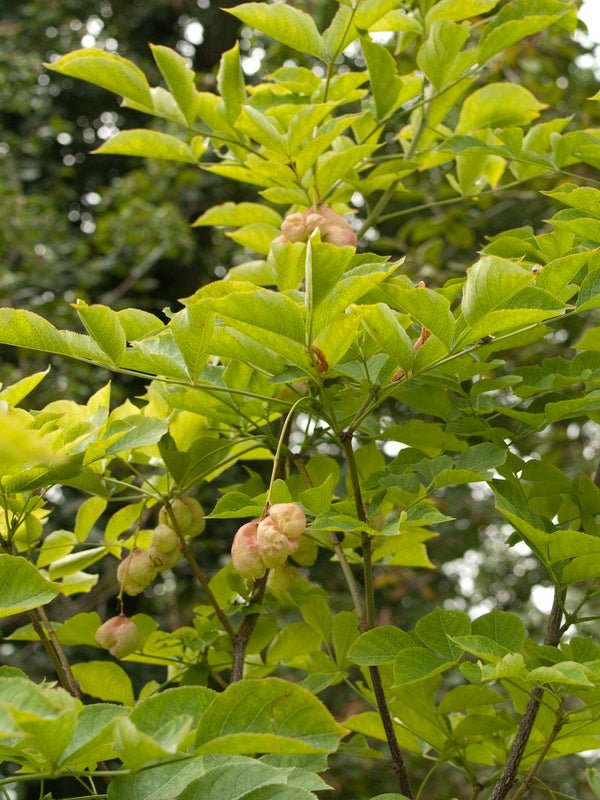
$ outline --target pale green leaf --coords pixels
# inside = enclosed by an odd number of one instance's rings
[[[131,680],[123,668],[111,661],[92,661],[72,664],[73,675],[80,685],[83,692],[104,701],[121,703],[126,706],[133,706],[134,700]]]
[[[234,124],[240,114],[242,106],[246,99],[245,83],[240,61],[239,46],[236,42],[233,48],[223,53],[221,57],[217,77],[217,88],[224,101],[226,117],[230,124]]]
[[[192,153],[188,144],[172,135],[156,131],[144,129],[132,129],[119,132],[105,142],[93,152],[99,154],[105,154],[146,157],[195,164],[196,160]]]
[[[394,663],[394,685],[398,687],[426,680],[449,669],[455,665],[456,661],[440,658],[429,650],[423,647],[411,647],[402,650],[397,656]]]
[[[289,5],[282,3],[270,5],[264,3],[250,2],[226,10],[238,18],[245,24],[298,51],[311,54],[320,59],[324,56],[324,43],[311,16]]]
[[[95,48],[87,48],[74,51],[61,57],[52,63],[45,66],[50,69],[64,75],[86,81],[131,99],[145,106],[151,106],[152,102],[148,83],[144,74],[135,64],[119,55]]]
[[[42,606],[50,602],[58,593],[58,585],[49,581],[41,575],[34,565],[22,557],[5,554],[0,554],[0,617],[10,616]]]
[[[107,355],[115,365],[119,365],[125,352],[126,346],[126,336],[117,313],[107,306],[95,304],[89,305],[79,299],[74,306],[86,329],[92,338]]]
[[[275,678],[268,678],[260,680],[247,680],[230,685],[223,693],[218,695],[204,713],[198,732],[197,744],[202,752],[249,753],[261,752],[292,753],[331,752],[337,748],[340,737],[344,735],[344,729],[338,725],[322,703],[308,691],[295,684]]]
[[[259,222],[279,228],[282,220],[281,215],[268,206],[257,203],[248,202],[236,203],[230,201],[210,208],[194,221],[193,226],[223,226],[240,227]]]
[[[545,108],[545,104],[539,102],[529,90],[517,84],[497,82],[479,88],[466,98],[462,106],[456,131],[458,133],[468,133],[485,128],[504,127],[526,125],[539,116],[541,110]]]
[[[161,72],[179,108],[187,121],[188,125],[192,125],[196,117],[197,107],[197,95],[194,80],[194,72],[189,66],[186,59],[171,48],[159,45],[150,45],[155,61]]]
[[[499,0],[439,0],[428,12],[426,16],[426,21],[428,25],[435,20],[459,21],[486,13],[494,8],[498,4]]]
[[[352,662],[361,666],[367,666],[380,664],[392,661],[398,656],[399,652],[409,647],[414,647],[415,643],[413,638],[407,633],[399,628],[391,626],[380,626],[363,634],[353,643],[348,652],[348,657]]]
[[[438,607],[432,612],[420,619],[415,626],[415,633],[424,644],[445,658],[454,660],[460,657],[461,651],[453,642],[453,637],[470,634],[471,628],[471,622],[469,616],[465,612],[442,609]]]

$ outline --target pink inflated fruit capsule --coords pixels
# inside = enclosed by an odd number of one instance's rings
[[[295,539],[299,538],[306,528],[307,522],[305,514],[297,504],[293,503],[278,503],[270,507],[269,516],[278,530],[290,539]]]
[[[250,579],[256,579],[262,577],[266,571],[266,566],[262,558],[257,539],[257,531],[258,525],[257,521],[252,521],[241,526],[236,533],[233,540],[231,551],[232,562],[235,570],[244,577]]]
[[[272,517],[268,516],[258,524],[257,533],[258,548],[264,564],[270,569],[279,566],[285,562],[288,556],[297,549],[298,543],[296,539],[288,538],[275,524]]]
[[[96,631],[95,638],[96,642],[103,648],[108,650],[114,656],[118,658],[123,658],[131,654],[137,649],[139,642],[139,632],[137,627],[133,621],[122,614],[108,620]]]

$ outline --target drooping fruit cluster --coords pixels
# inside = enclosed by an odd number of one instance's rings
[[[139,594],[152,583],[158,573],[173,568],[181,556],[178,533],[186,539],[200,534],[205,528],[204,512],[199,502],[192,497],[182,497],[170,500],[170,507],[164,506],[159,510],[159,523],[154,530],[148,549],[134,548],[120,563],[117,570],[117,577],[125,593],[132,596]]]
[[[102,647],[109,650],[112,655],[118,658],[123,658],[131,654],[138,648],[139,640],[139,631],[135,623],[124,615],[120,614],[107,620],[96,632],[95,637],[96,642]]]
[[[320,205],[316,209],[310,208],[305,211],[291,214],[285,218],[281,226],[281,237],[275,240],[283,243],[306,242],[310,236],[317,228],[320,232],[322,241],[338,246],[357,246],[357,237],[346,219],[328,206]]]
[[[293,503],[282,503],[273,505],[268,516],[261,520],[249,522],[240,527],[234,537],[231,552],[233,566],[244,578],[255,579],[262,577],[268,569],[279,567],[287,560],[288,556],[298,549],[300,537],[306,527],[306,518],[301,508]]]

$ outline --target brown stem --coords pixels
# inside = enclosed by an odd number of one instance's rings
[[[233,659],[230,683],[235,683],[243,678],[243,673],[246,649],[249,641],[260,616],[258,612],[254,612],[247,615],[244,619],[237,633],[233,639]],[[256,581],[255,588],[251,598],[251,605],[258,604],[262,602],[266,588],[268,573],[265,576]]]
[[[170,518],[171,524],[177,535],[180,548],[190,567],[195,577],[201,586],[214,610],[224,630],[233,642],[236,634],[220,604],[211,589],[208,581],[197,562],[190,547],[181,532],[176,518],[169,501],[166,501],[165,507]]]
[[[61,685],[67,692],[78,699],[82,696],[73,675],[65,653],[43,609],[39,608],[28,613],[33,627],[54,667]]]
[[[397,740],[389,707],[386,699],[380,672],[378,666],[372,665],[369,670],[379,714],[382,722],[391,757],[393,770],[398,779],[401,792],[409,798],[414,798],[402,753]],[[366,613],[365,628],[369,630],[375,626],[374,590],[372,577],[371,542],[369,535],[363,531],[362,539],[363,561],[365,588],[365,603]],[[352,486],[357,517],[362,522],[367,522],[356,461],[352,445],[352,434],[345,431],[340,438],[346,457]]]
[[[544,690],[542,686],[535,686],[531,691],[529,699],[502,771],[489,800],[505,800],[513,785],[538,713]],[[548,621],[544,644],[555,647],[560,642],[562,614],[566,592],[556,589],[551,612]]]
[[[535,762],[532,766],[523,782],[514,794],[511,800],[518,800],[523,797],[533,784],[537,773],[542,765],[549,750],[559,733],[565,723],[565,719],[560,714],[557,718],[550,733]]]

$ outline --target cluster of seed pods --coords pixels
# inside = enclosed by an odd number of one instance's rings
[[[307,521],[304,513],[300,507],[293,503],[280,503],[272,506],[266,518],[249,522],[240,527],[234,537],[231,552],[233,566],[244,578],[255,579],[262,577],[268,569],[276,568],[285,563],[288,557],[298,549],[300,538],[306,527]]]

